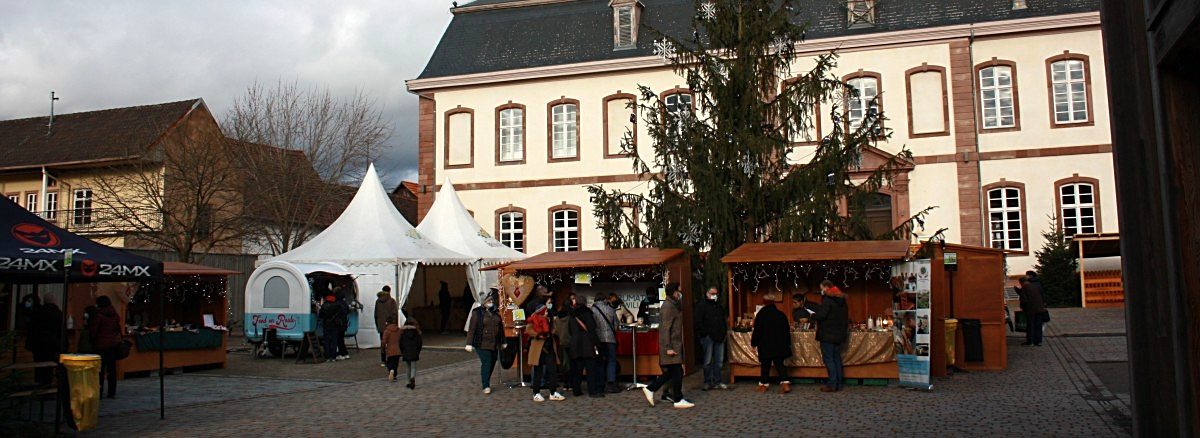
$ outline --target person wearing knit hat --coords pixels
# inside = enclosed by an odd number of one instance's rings
[[[791,384],[784,361],[792,356],[790,328],[786,315],[776,307],[776,303],[782,301],[782,295],[777,292],[770,292],[763,295],[763,307],[756,313],[751,339],[751,346],[755,346],[760,364],[760,380],[756,391],[762,393],[767,392],[772,381],[771,374],[771,369],[773,365],[779,377],[774,380],[781,383],[781,393],[785,394],[791,392]]]

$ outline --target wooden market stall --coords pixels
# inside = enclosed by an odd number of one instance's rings
[[[159,365],[159,349],[163,351],[164,367],[169,369],[199,366],[225,366],[227,341],[227,277],[241,272],[179,262],[164,262],[164,289],[162,295],[148,291],[134,293],[121,311],[127,330],[125,337],[133,344],[128,358],[118,362],[119,375],[156,370]],[[159,296],[165,297],[165,303],[161,303],[168,324],[161,343],[156,323],[161,322]]]
[[[752,243],[737,248],[721,260],[729,266],[730,339],[727,345],[733,376],[759,376],[757,353],[749,344],[750,332],[736,327],[739,319],[750,320],[768,292],[782,292],[783,301],[777,304],[793,324],[793,357],[786,362],[793,377],[826,377],[813,327],[799,325],[791,311],[801,304],[792,299],[793,294],[809,292],[806,300],[819,301],[819,283],[828,278],[846,293],[851,325],[850,338],[843,351],[846,378],[898,378],[895,337],[891,329],[870,329],[867,320],[893,322],[893,308],[907,304],[894,298],[907,296],[895,288],[893,267],[910,259],[929,259],[929,335],[930,375],[944,376],[949,365],[971,370],[1003,370],[1008,362],[1004,318],[1004,252],[993,249],[941,243],[926,243],[915,248],[905,241],[851,241],[846,242]],[[957,318],[957,330],[952,333],[953,344],[947,344],[947,318]]]
[[[819,301],[819,283],[825,279],[833,280],[846,294],[852,328],[848,342],[842,349],[846,378],[898,378],[898,371],[891,331],[871,331],[856,328],[856,324],[865,324],[868,318],[891,315],[892,297],[889,284],[893,265],[905,260],[910,254],[909,243],[902,241],[856,241],[848,242],[756,243],[744,244],[721,259],[728,267],[730,322],[731,331],[727,346],[730,357],[731,377],[757,377],[760,371],[756,352],[750,345],[750,332],[736,329],[738,319],[752,319],[758,305],[771,305],[763,299],[767,292],[782,292],[783,300],[778,305],[792,323],[793,357],[786,361],[791,377],[826,377],[814,331],[801,327],[793,315],[793,308],[802,305],[791,298],[793,294],[809,292],[808,300]]]
[[[500,281],[507,299],[520,306],[529,295],[534,284],[546,285],[552,292],[556,303],[563,303],[569,293],[577,293],[577,299],[590,301],[596,292],[617,293],[635,315],[643,304],[646,288],[651,287],[656,289],[671,282],[678,282],[683,293],[683,305],[685,374],[692,371],[693,348],[691,272],[690,259],[684,251],[679,249],[652,249],[627,249],[545,253],[523,260],[495,267],[501,271]],[[657,325],[638,329],[636,334],[628,327],[620,327],[616,333],[621,374],[629,375],[633,372],[634,335],[637,343],[637,373],[639,377],[660,374]],[[577,281],[577,274],[587,274],[591,283]],[[522,291],[519,295],[515,293],[517,286]],[[658,304],[644,304],[651,307]]]
[[[1078,254],[1078,266],[1082,307],[1124,307],[1125,295],[1121,269],[1107,269],[1103,268],[1087,271],[1090,264],[1087,259],[1121,257],[1120,240],[1120,233],[1099,233],[1097,234],[1076,234],[1071,237],[1070,248],[1072,252]]]

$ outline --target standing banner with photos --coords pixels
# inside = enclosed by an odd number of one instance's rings
[[[898,289],[893,298],[894,323],[893,328],[899,371],[900,386],[929,390],[933,388],[930,382],[931,325],[931,261],[926,259],[897,264],[893,269],[893,284]]]

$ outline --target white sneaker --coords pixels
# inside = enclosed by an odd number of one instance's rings
[[[716,387],[718,389],[725,390],[729,389],[729,386],[728,385],[723,383],[719,383]]]
[[[642,391],[645,398],[652,408],[655,404],[654,397],[654,393],[647,388],[643,386]]]
[[[491,388],[489,387],[483,389],[483,394],[491,394],[492,392]]]
[[[695,406],[692,402],[688,401],[685,399],[679,401],[674,403],[674,407],[678,409],[684,409],[691,408]]]
[[[536,402],[544,402],[545,400],[541,393],[540,393],[533,395],[533,401]]]
[[[565,397],[558,392],[554,392],[549,398],[550,400],[555,401],[560,401],[565,400]]]

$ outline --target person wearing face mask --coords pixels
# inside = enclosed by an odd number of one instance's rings
[[[821,392],[834,392],[843,389],[845,379],[841,354],[842,346],[848,337],[849,322],[846,295],[829,280],[824,280],[820,285],[823,298],[820,304],[805,303],[808,310],[812,315],[811,319],[819,323],[816,336],[821,345],[822,357],[827,369],[829,377],[825,386],[821,388]]]
[[[672,282],[666,286],[667,299],[663,304],[660,310],[659,343],[660,353],[659,362],[663,373],[647,387],[642,388],[645,397],[650,406],[655,406],[654,392],[668,384],[672,385],[666,391],[671,393],[668,399],[674,402],[674,407],[680,409],[693,408],[694,404],[684,398],[682,391],[683,365],[683,322],[681,302],[682,296],[678,283]]]
[[[480,361],[480,369],[481,383],[484,395],[492,392],[490,386],[491,377],[498,359],[498,352],[502,345],[503,331],[503,321],[496,304],[497,297],[494,293],[485,298],[483,305],[473,310],[470,326],[467,335],[468,343],[465,347],[466,351],[476,353]]]
[[[600,354],[598,358],[597,367],[604,370],[606,379],[605,392],[610,393],[617,393],[621,392],[616,383],[618,363],[616,355],[617,348],[616,337],[616,332],[618,324],[616,312],[609,300],[609,295],[599,291],[595,296],[592,308],[600,344],[598,346]]]
[[[719,291],[716,287],[712,287],[707,290],[705,300],[695,306],[694,320],[696,333],[700,340],[703,350],[703,360],[704,380],[702,390],[706,391],[710,389],[728,389],[727,385],[722,382],[722,372],[725,355],[725,343],[727,332],[727,313],[724,307],[718,301]]]

